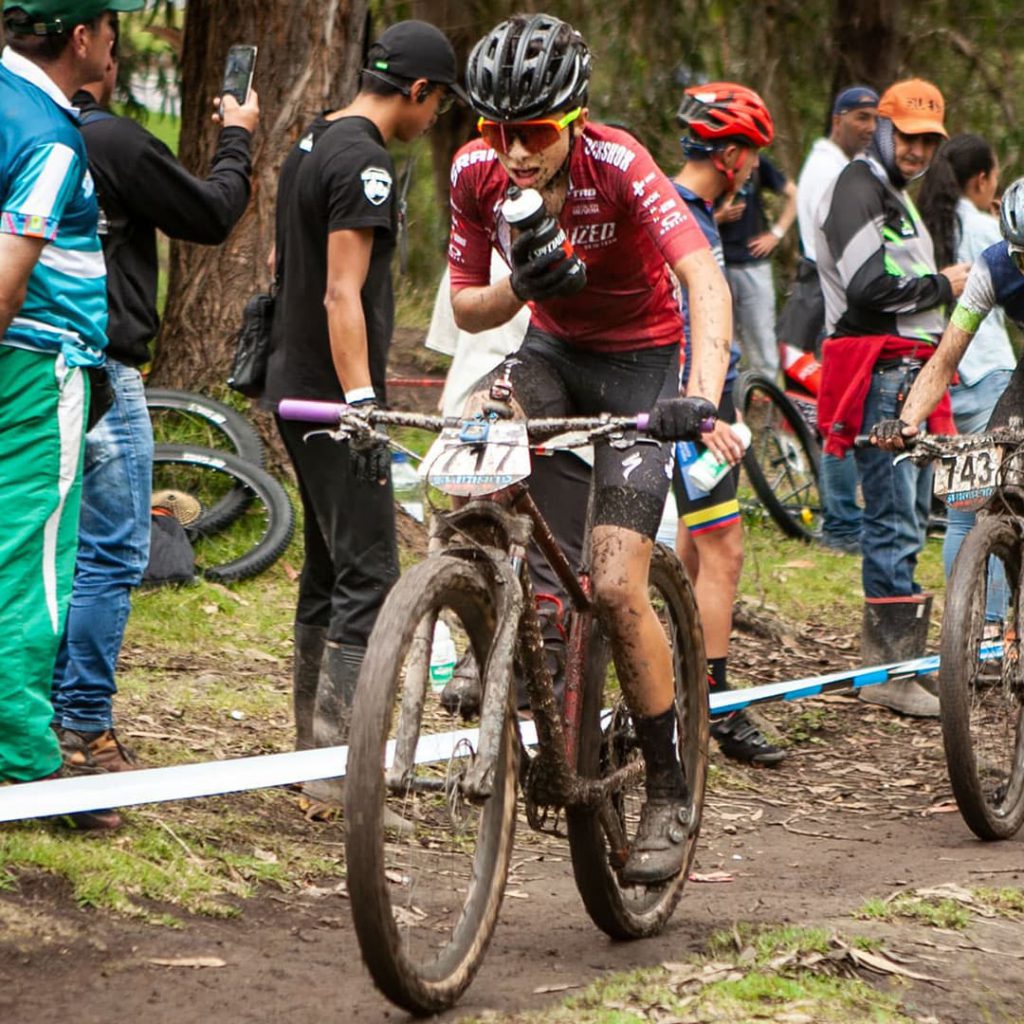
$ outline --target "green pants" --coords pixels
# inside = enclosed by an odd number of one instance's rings
[[[53,713],[50,698],[54,664],[71,593],[76,558],[85,418],[88,395],[87,376],[79,369],[67,369],[62,358],[0,345],[0,780],[34,780],[54,772],[62,762],[58,744],[50,725]]]

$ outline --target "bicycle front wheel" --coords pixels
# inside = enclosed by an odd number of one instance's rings
[[[219,582],[242,580],[263,572],[283,554],[291,539],[294,529],[294,510],[282,485],[265,471],[225,451],[157,444],[154,451],[153,494],[163,493],[168,496],[187,496],[196,500],[201,511],[198,519],[186,525],[200,571],[208,579]],[[244,512],[226,529],[211,518],[226,497],[240,491],[244,496]]]
[[[765,376],[749,371],[739,378],[736,387],[743,419],[751,430],[752,440],[744,456],[743,463],[750,483],[765,508],[786,535],[799,539],[812,540],[820,526],[822,507],[818,483],[820,466],[819,446],[801,413],[780,388]]]
[[[645,795],[643,762],[631,716],[614,680],[608,641],[596,627],[587,653],[579,743],[578,770],[582,776],[599,779],[631,765],[634,769],[627,784],[602,810],[577,808],[567,810],[568,831],[575,880],[587,910],[596,925],[614,939],[632,939],[660,933],[681,897],[696,848],[706,783],[708,732],[708,694],[703,637],[693,589],[680,563],[668,549],[655,544],[649,574],[649,594],[670,646],[674,672],[678,754],[688,783],[692,827],[681,872],[668,882],[650,886],[624,884],[618,874],[628,855],[628,843],[635,835]],[[617,849],[609,834],[625,837],[627,846]],[[601,823],[602,814],[610,816],[610,825]]]
[[[352,724],[345,803],[348,885],[355,927],[365,963],[379,988],[389,999],[414,1014],[426,1015],[450,1008],[473,979],[489,944],[502,900],[513,842],[516,805],[516,746],[513,720],[506,709],[490,795],[483,799],[467,798],[462,783],[476,759],[476,730],[452,734],[454,724],[428,686],[431,639],[437,618],[445,621],[460,652],[472,647],[478,665],[487,665],[492,652],[496,615],[491,583],[480,567],[448,555],[427,559],[403,574],[388,596],[372,634],[358,684]],[[392,762],[406,753],[399,768]]]
[[[958,807],[969,828],[982,840],[1006,839],[1016,834],[1024,820],[1024,675],[1021,660],[1021,537],[1012,522],[996,517],[981,517],[964,541],[955,562],[947,590],[947,601],[943,616],[940,673],[941,720],[948,773]],[[982,659],[982,644],[1002,642],[1002,659]]]

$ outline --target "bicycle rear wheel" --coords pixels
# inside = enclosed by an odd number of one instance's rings
[[[740,376],[735,389],[742,415],[752,434],[752,441],[744,456],[743,463],[750,483],[764,507],[784,533],[797,539],[812,540],[820,528],[822,508],[819,489],[820,449],[801,413],[785,394],[768,377],[749,371]]]
[[[1021,660],[1021,536],[1012,522],[996,517],[981,517],[971,530],[958,553],[947,589],[947,601],[943,616],[940,673],[941,720],[948,773],[958,806],[968,827],[982,840],[1010,839],[1024,823],[1024,677]],[[1006,612],[1000,621],[987,620],[986,613],[993,584],[1006,592]],[[1002,660],[981,660],[982,643],[1003,641]],[[1006,584],[994,580],[992,559],[1002,563]],[[1001,599],[992,603],[999,608]]]
[[[414,1014],[427,1015],[451,1007],[473,979],[489,944],[502,900],[513,843],[516,806],[516,744],[512,716],[506,712],[491,796],[479,801],[469,801],[460,785],[475,758],[475,736],[467,729],[455,744],[440,737],[456,727],[428,686],[431,632],[437,616],[443,616],[460,652],[471,646],[479,665],[487,665],[495,632],[495,605],[491,584],[481,568],[460,559],[440,555],[420,563],[401,576],[386,600],[372,634],[358,684],[352,724],[345,803],[348,885],[355,927],[365,963],[379,988],[389,999]],[[416,763],[385,773],[396,744],[417,750]]]
[[[654,886],[622,884],[618,873],[628,854],[628,847],[614,850],[597,809],[571,808],[566,813],[575,880],[588,913],[599,928],[615,939],[631,939],[657,934],[671,916],[683,892],[697,844],[706,780],[708,733],[708,695],[703,637],[692,587],[679,562],[667,548],[655,544],[649,575],[650,598],[669,639],[675,676],[678,752],[689,787],[693,828],[689,837],[683,868],[673,880]],[[627,843],[634,837],[645,797],[643,764],[630,713],[617,688],[609,685],[612,670],[608,640],[594,627],[586,663],[577,771],[584,777],[601,778],[632,762],[637,767],[627,786],[609,801],[608,811]]]
[[[192,496],[203,510],[196,521],[186,526],[202,574],[208,579],[220,582],[237,581],[262,573],[283,554],[291,539],[294,529],[294,510],[282,485],[265,471],[236,456],[223,451],[158,444],[154,450],[153,491]],[[214,513],[226,496],[238,490],[244,494],[244,512],[226,530]]]
[[[175,389],[145,388],[145,398],[153,429],[155,443],[211,449],[230,452],[260,468],[264,466],[264,450],[262,440],[254,427],[243,414],[223,403],[199,394]],[[244,486],[227,491],[206,514],[206,532],[212,533],[227,527],[244,513],[252,499],[252,494]]]

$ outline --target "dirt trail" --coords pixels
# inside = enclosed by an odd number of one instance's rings
[[[890,925],[850,917],[871,897],[885,898],[903,889],[955,883],[968,888],[1024,886],[1024,839],[985,845],[973,839],[950,803],[938,724],[905,722],[852,701],[833,697],[768,708],[763,715],[782,732],[806,738],[779,770],[746,770],[716,759],[694,876],[727,873],[727,882],[692,881],[669,928],[658,938],[627,944],[610,942],[590,924],[574,889],[564,843],[535,836],[521,822],[510,889],[486,964],[451,1020],[488,1009],[511,1011],[542,1005],[603,973],[676,960],[698,950],[712,933],[742,921],[828,926],[842,933],[880,935],[918,971],[944,980],[942,985],[910,981],[901,996],[919,1018],[956,1023],[1024,1020],[1021,953],[1024,948],[1024,923],[1001,918],[977,919],[967,932],[942,932],[901,918]],[[52,878],[22,878],[17,889],[0,894],[0,1020],[17,1024],[145,1019],[168,1024],[205,1019],[224,1024],[277,1021],[300,1024],[338,1017],[377,1022],[404,1018],[376,993],[360,960],[348,914],[347,897],[334,882],[285,894],[271,891],[242,905],[242,917],[228,922],[189,917],[179,932],[78,909]],[[809,629],[770,639],[744,633],[737,637],[734,661],[755,681],[812,674],[816,666],[848,660],[852,641],[825,630]],[[224,967],[190,968],[155,966],[152,959],[218,958]],[[321,831],[314,841],[338,841],[341,835]]]

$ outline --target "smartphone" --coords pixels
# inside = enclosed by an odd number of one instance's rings
[[[245,103],[252,85],[257,52],[257,47],[253,45],[234,45],[229,50],[226,58],[221,95],[231,94],[241,105]]]

